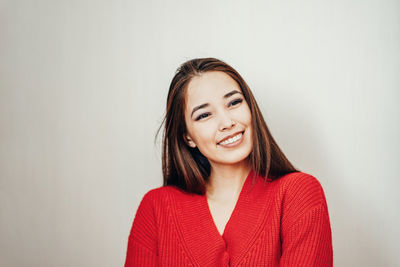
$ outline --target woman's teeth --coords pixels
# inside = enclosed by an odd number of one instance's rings
[[[242,133],[239,133],[239,134],[222,142],[218,143],[221,145],[227,145],[232,143],[238,140],[242,137]]]

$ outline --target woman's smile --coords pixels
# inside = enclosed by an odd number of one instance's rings
[[[234,134],[226,137],[217,144],[220,145],[220,146],[229,148],[234,147],[242,143],[243,139],[242,137],[243,137],[244,132],[240,132],[235,134]]]

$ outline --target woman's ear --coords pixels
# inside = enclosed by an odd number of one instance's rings
[[[196,147],[196,145],[192,139],[189,135],[190,134],[184,134],[184,139],[187,144],[191,147],[194,148]]]

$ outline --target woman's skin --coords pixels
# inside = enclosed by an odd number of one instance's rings
[[[235,206],[245,180],[251,169],[248,159],[252,146],[251,112],[237,83],[228,75],[224,72],[212,71],[193,77],[187,86],[186,97],[185,119],[187,131],[184,137],[189,146],[198,148],[203,155],[209,160],[211,167],[210,179],[206,189],[206,195],[209,208],[215,224],[221,236]]]

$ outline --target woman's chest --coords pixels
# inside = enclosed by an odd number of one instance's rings
[[[224,232],[225,227],[231,216],[236,204],[236,201],[225,201],[209,200],[208,198],[207,202],[212,219],[220,235],[222,236]]]
[[[174,258],[179,258],[183,265],[208,266],[276,266],[280,257],[281,250],[280,235],[280,209],[273,198],[254,198],[249,195],[243,195],[235,202],[221,204],[208,202],[205,196],[197,196],[182,198],[174,196],[165,201],[165,205],[162,212],[158,214],[159,240],[160,265]]]
[[[160,262],[160,266],[171,266],[171,260],[176,260],[180,263],[173,266],[278,266],[281,253],[280,222],[278,215],[272,213],[260,220],[259,219],[237,216],[232,217],[226,225],[226,228],[222,235],[218,232],[218,225],[211,219],[211,215],[207,215],[201,212],[194,214],[189,217],[176,215],[172,213],[165,214],[164,224],[159,225],[158,234],[158,249]]]

